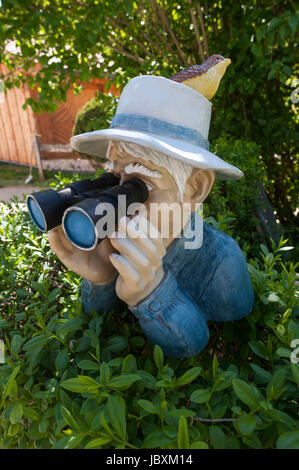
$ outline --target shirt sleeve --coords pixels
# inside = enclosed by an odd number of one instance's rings
[[[160,346],[166,355],[176,357],[190,357],[200,352],[205,346],[209,337],[209,330],[205,319],[199,308],[178,285],[176,280],[171,271],[167,271],[162,281],[152,293],[145,299],[133,307],[129,307],[130,310],[139,320],[140,325],[151,342]]]
[[[126,308],[126,304],[119,299],[116,294],[115,288],[117,277],[116,275],[115,278],[110,282],[106,284],[102,285],[98,285],[94,284],[90,281],[84,279],[81,286],[81,297],[84,313],[88,315],[90,314],[91,310],[95,310],[100,314],[104,315],[112,311],[119,311]]]

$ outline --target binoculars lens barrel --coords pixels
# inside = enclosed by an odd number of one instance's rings
[[[56,191],[50,189],[32,194],[27,197],[27,206],[31,218],[39,230],[45,232],[52,229],[61,224],[63,215],[65,210],[75,204],[81,199],[92,197],[93,193],[97,191],[100,192],[105,190],[118,184],[119,180],[113,173],[106,173],[93,180],[87,179],[72,183],[60,190]]]
[[[87,213],[83,212],[80,208],[73,208],[75,210],[69,211],[63,222],[63,227],[64,231],[71,243],[78,247],[82,249],[88,250],[92,249],[97,246],[97,240],[95,228],[93,221],[90,218]]]
[[[136,178],[131,178],[123,183],[123,184],[102,192],[97,198],[86,199],[67,209],[64,214],[62,223],[63,229],[70,242],[79,248],[85,250],[92,250],[103,240],[109,235],[109,223],[103,224],[104,230],[102,234],[98,232],[97,224],[103,218],[110,217],[112,231],[115,230],[115,226],[118,222],[119,208],[119,196],[125,196],[125,208],[126,214],[129,206],[134,203],[144,203],[148,197],[148,190],[146,184],[142,181]],[[109,213],[109,209],[113,209],[113,213]]]
[[[32,195],[29,195],[27,199],[27,205],[31,218],[39,230],[44,231],[46,230],[46,222],[42,211],[40,207],[35,199]]]

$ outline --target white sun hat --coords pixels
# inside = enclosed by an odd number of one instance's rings
[[[146,75],[133,78],[127,84],[121,94],[116,112],[109,129],[104,129],[73,136],[71,140],[72,147],[80,153],[105,160],[109,141],[122,141],[135,143],[161,152],[173,158],[197,168],[215,171],[216,177],[222,179],[233,180],[240,179],[243,175],[242,171],[209,151],[209,143],[208,138],[211,114],[211,102],[200,93],[185,85],[163,77]]]

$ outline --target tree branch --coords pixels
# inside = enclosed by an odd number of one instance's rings
[[[199,51],[202,62],[203,60],[204,62],[205,58],[199,33],[197,22],[193,11],[192,4],[192,0],[188,0],[189,5],[189,9],[192,21],[194,28],[195,33]]]
[[[158,0],[150,0],[154,9],[156,8],[163,23],[166,29],[169,33],[173,42],[177,49],[179,54],[179,57],[183,65],[187,66],[189,64],[188,63],[184,54],[176,37],[171,27],[170,26],[168,18],[166,14],[157,1]]]
[[[190,417],[192,418],[190,419],[194,419],[195,421],[206,422],[233,422],[238,420],[238,418],[227,418],[213,419],[197,417],[198,416],[194,415]]]
[[[108,44],[108,47],[116,52],[117,52],[122,55],[124,55],[141,64],[144,62],[144,59],[143,59],[139,57],[135,56],[132,54],[119,47],[116,47],[111,44]]]
[[[207,56],[209,56],[209,52],[207,38],[204,23],[201,8],[200,2],[198,2],[197,5],[197,12],[199,17],[201,29],[202,31],[203,39],[206,51]]]
[[[128,32],[112,18],[107,18],[106,16],[106,21],[110,24],[121,30],[126,33]],[[132,40],[148,55],[152,55],[150,51],[132,35]]]

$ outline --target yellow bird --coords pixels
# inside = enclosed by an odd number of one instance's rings
[[[227,68],[231,62],[230,58],[225,58],[217,53],[211,56],[204,62],[200,65],[194,65],[182,70],[170,78],[172,80],[183,84],[192,88],[202,94],[209,100],[211,100],[217,91],[221,80]]]

